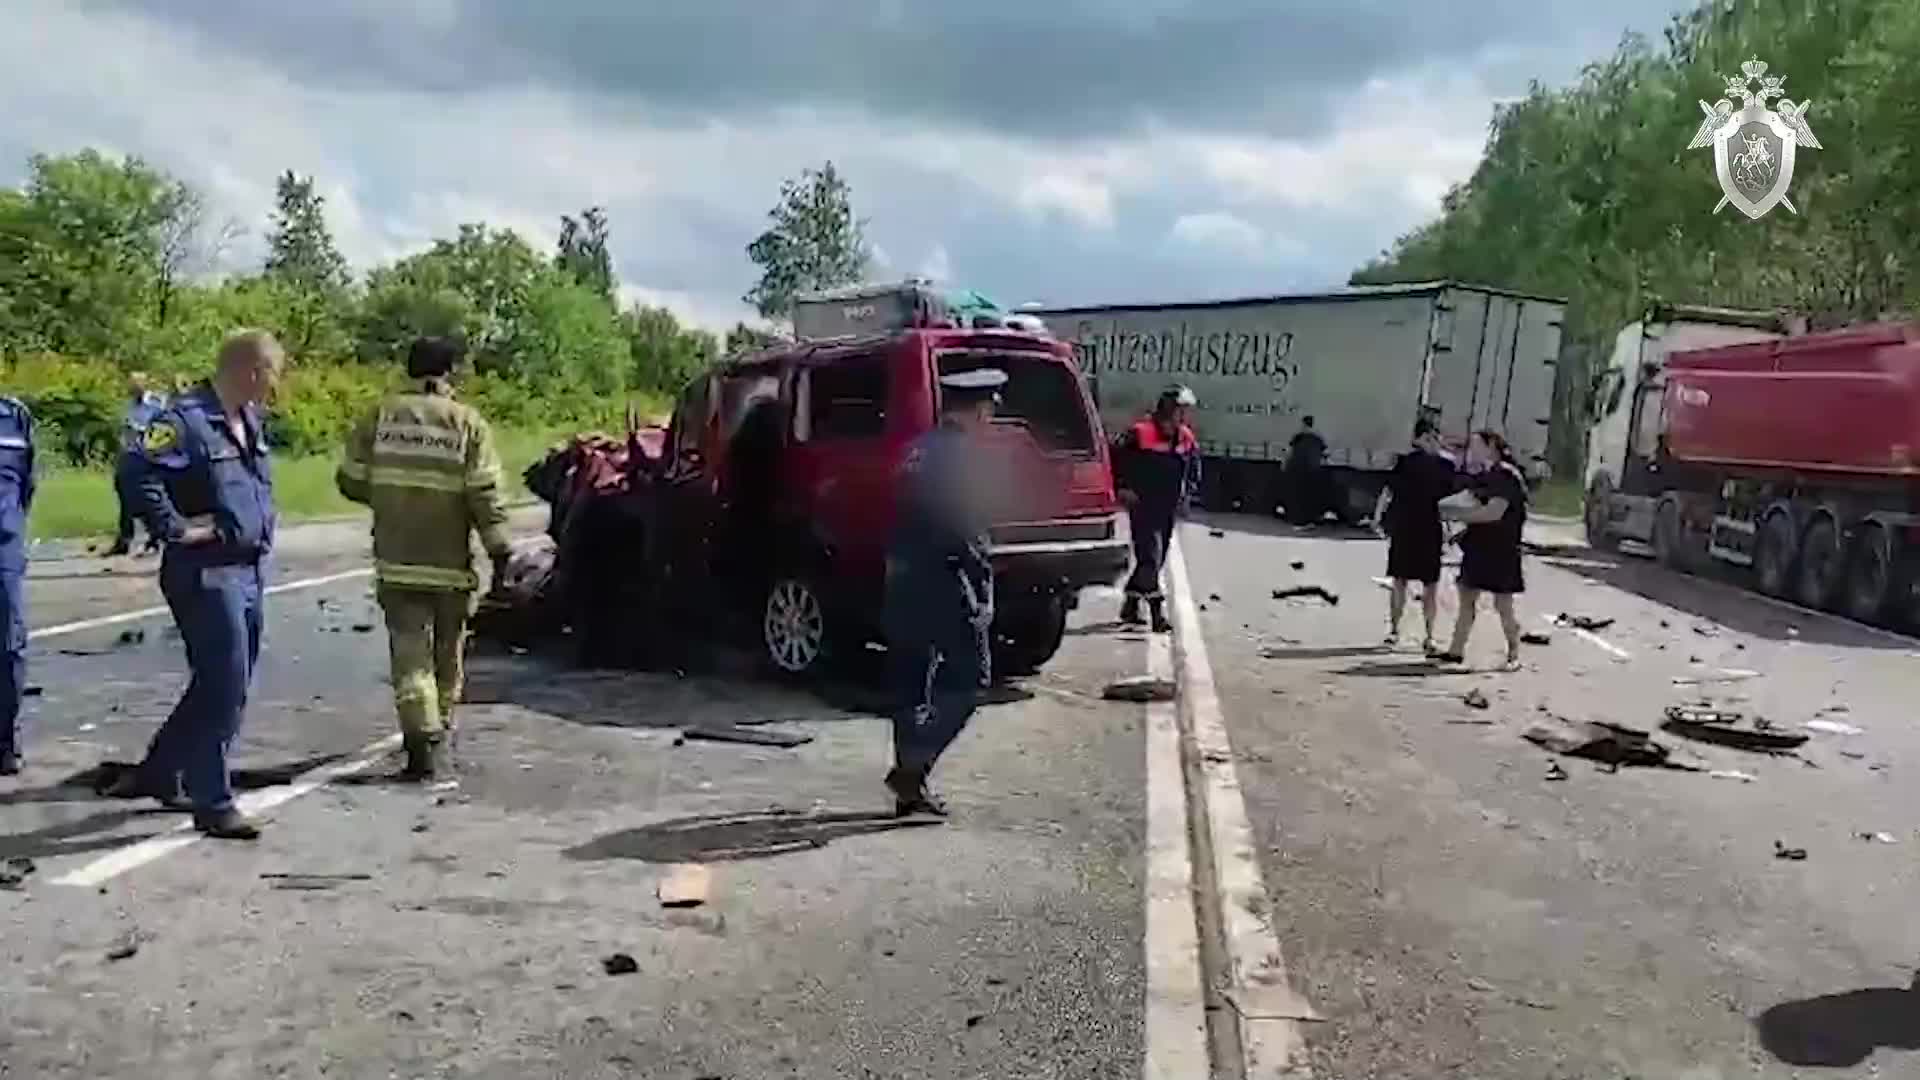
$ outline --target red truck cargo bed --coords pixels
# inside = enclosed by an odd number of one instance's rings
[[[1669,354],[1665,395],[1667,454],[1681,462],[1808,473],[1920,476],[1913,457],[1920,444],[1920,325],[1882,324],[1834,332]]]

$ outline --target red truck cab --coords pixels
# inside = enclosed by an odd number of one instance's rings
[[[689,384],[676,408],[663,463],[664,525],[675,588],[723,598],[732,610],[748,616],[770,665],[787,675],[808,675],[878,638],[886,551],[896,519],[896,475],[910,444],[939,422],[941,376],[986,366],[1009,376],[983,465],[1005,476],[1004,501],[992,531],[996,583],[995,668],[1009,674],[1032,673],[1055,653],[1081,588],[1117,583],[1131,558],[1120,524],[1105,435],[1069,345],[1040,334],[999,327],[916,325],[890,332],[805,340],[729,361]]]

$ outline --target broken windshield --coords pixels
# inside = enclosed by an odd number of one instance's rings
[[[1088,452],[1094,449],[1094,429],[1080,388],[1077,370],[1060,358],[1047,353],[998,350],[954,350],[937,354],[937,373],[941,377],[984,368],[1002,369],[1008,376],[996,414],[996,423],[1021,424],[1048,451]]]

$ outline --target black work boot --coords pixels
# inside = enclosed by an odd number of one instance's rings
[[[1140,611],[1140,597],[1129,595],[1124,598],[1118,619],[1123,625],[1132,626],[1139,626],[1142,622]]]
[[[260,824],[237,809],[230,807],[224,810],[205,813],[194,811],[194,825],[198,831],[212,838],[248,841],[257,840],[261,834]]]
[[[451,770],[446,738],[442,735],[428,736],[409,736],[403,741],[407,759],[400,774],[402,779],[420,782],[429,782],[449,774]]]
[[[105,557],[119,557],[129,555],[131,548],[130,540],[118,540],[103,553]]]
[[[21,762],[17,752],[12,750],[0,751],[0,776],[17,776],[21,770]]]
[[[1172,626],[1165,614],[1165,603],[1163,598],[1156,597],[1149,600],[1149,604],[1151,619],[1151,630],[1155,633],[1166,633],[1172,631]]]
[[[104,797],[116,799],[154,799],[168,810],[186,810],[191,808],[179,774],[157,776],[142,768],[137,767],[121,771],[98,792]]]

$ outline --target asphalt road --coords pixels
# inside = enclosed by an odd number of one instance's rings
[[[392,729],[383,638],[365,577],[275,595],[263,667],[237,758],[252,799],[280,800],[259,844],[179,843],[179,817],[97,799],[73,781],[103,761],[133,760],[183,684],[185,663],[163,617],[45,638],[32,649],[29,769],[0,787],[0,855],[35,861],[23,890],[0,893],[0,1075],[27,1077],[727,1077],[1101,1077],[1141,1075],[1145,1000],[1143,706],[1099,700],[1107,681],[1143,670],[1145,643],[1076,632],[1049,673],[983,710],[938,777],[958,814],[946,825],[894,821],[879,783],[891,750],[871,691],[857,685],[822,696],[769,685],[724,656],[687,677],[564,671],[535,657],[478,652],[459,742],[460,787],[439,793],[391,784],[381,741]],[[38,566],[29,592],[38,627],[102,614],[94,577]],[[747,719],[813,737],[793,750],[676,739],[684,726]],[[699,907],[667,910],[655,895],[662,878],[684,863],[710,868],[710,897]],[[339,572],[336,552],[279,571]],[[609,976],[602,963],[616,952],[632,956],[637,972]],[[159,603],[130,589],[126,604]]]
[[[723,651],[687,676],[574,672],[540,657],[479,649],[461,725],[459,787],[428,792],[388,782],[392,726],[382,639],[357,526],[294,531],[284,546],[263,668],[238,756],[245,784],[272,824],[256,846],[190,841],[176,817],[94,798],[79,781],[102,761],[133,760],[185,679],[164,615],[98,623],[160,604],[146,566],[74,559],[34,566],[29,771],[0,785],[0,855],[35,861],[22,888],[0,894],[0,1075],[30,1077],[1100,1078],[1206,1076],[1198,983],[1266,982],[1231,1008],[1251,1017],[1292,995],[1282,1034],[1305,1033],[1307,1076],[1516,1080],[1920,1075],[1920,994],[1913,993],[1920,806],[1902,776],[1920,767],[1920,737],[1905,725],[1916,683],[1915,643],[1623,561],[1574,552],[1529,559],[1528,628],[1561,611],[1616,620],[1587,636],[1557,627],[1518,674],[1496,674],[1498,622],[1485,613],[1468,674],[1436,674],[1416,655],[1384,652],[1383,544],[1228,518],[1183,529],[1189,623],[1172,653],[1107,625],[1118,597],[1090,594],[1057,661],[989,704],[943,766],[951,823],[900,823],[882,814],[888,739],[871,685],[805,690],[771,684]],[[1794,726],[1816,718],[1859,726],[1859,735],[1816,734],[1797,758],[1772,758],[1658,735],[1691,770],[1621,769],[1553,757],[1520,736],[1553,715],[1657,728],[1667,705],[1704,700]],[[687,727],[747,720],[813,737],[793,750],[679,739]],[[1180,673],[1177,709],[1099,700],[1108,681],[1149,670]],[[690,864],[712,875],[703,905],[666,909],[655,889]],[[1275,587],[1325,585],[1342,602],[1268,599]],[[602,969],[616,952],[633,958],[632,975]],[[1804,862],[1775,858],[1776,841],[1809,852]]]
[[[1914,642],[1624,560],[1577,552],[1527,559],[1526,628],[1552,634],[1514,675],[1494,671],[1503,651],[1497,618],[1483,611],[1466,674],[1439,674],[1416,654],[1385,651],[1384,543],[1364,538],[1304,537],[1263,523],[1224,521],[1186,527],[1181,536],[1277,924],[1297,986],[1326,1019],[1308,1030],[1315,1073],[1323,1077],[1646,1078],[1920,1075],[1920,993],[1908,992],[1919,956],[1920,804],[1909,778],[1920,770],[1920,732],[1911,721],[1920,671]],[[1681,761],[1709,771],[1604,767],[1551,755],[1520,736],[1556,716],[1658,730],[1669,705],[1703,702],[1768,718],[1791,731],[1816,718],[1863,728],[1859,735],[1814,734],[1797,758],[1765,756],[1655,733]],[[1324,584],[1342,601],[1268,600],[1273,588]],[[1541,621],[1563,612],[1616,621],[1586,636]],[[1808,852],[1804,862],[1776,858],[1776,842]],[[1417,606],[1405,622],[1408,641],[1419,641]],[[1463,698],[1477,688],[1491,707],[1471,708]]]

